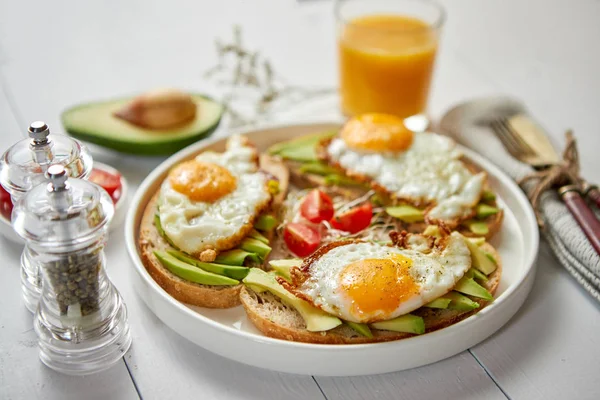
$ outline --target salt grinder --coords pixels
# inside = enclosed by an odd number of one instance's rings
[[[29,126],[28,133],[29,139],[19,141],[4,153],[0,162],[0,183],[11,196],[12,203],[16,204],[21,197],[35,186],[45,181],[45,174],[50,165],[57,164],[63,165],[71,177],[86,179],[92,171],[92,158],[86,148],[77,141],[67,136],[50,134],[48,126],[43,121],[36,121]],[[36,309],[41,290],[41,279],[36,265],[32,263],[33,255],[30,248],[26,245],[21,258],[21,278],[23,295],[26,307],[33,313]]]
[[[39,266],[43,280],[41,298],[34,319],[34,328],[38,336],[41,360],[47,366],[60,372],[73,375],[83,375],[104,370],[119,361],[131,344],[126,308],[120,295],[106,275],[104,251],[108,225],[114,213],[114,205],[109,195],[98,186],[85,180],[69,178],[67,170],[61,165],[52,165],[46,170],[49,183],[39,185],[33,188],[15,204],[12,221],[14,229],[27,243],[31,250],[32,260]]]

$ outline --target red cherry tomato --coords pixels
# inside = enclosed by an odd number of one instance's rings
[[[330,223],[333,228],[351,233],[356,233],[366,228],[370,225],[372,217],[372,206],[370,202],[367,202],[360,206],[354,207],[343,213],[333,217],[330,221]]]
[[[322,221],[328,221],[333,217],[334,213],[333,201],[328,195],[317,189],[314,189],[306,196],[301,204],[300,209],[301,215],[309,221],[315,223],[319,223]]]
[[[1,215],[9,220],[11,219],[11,215],[13,207],[13,204],[9,193],[1,186],[0,187],[0,215]]]
[[[119,199],[114,196],[116,190],[121,188],[121,184],[120,175],[111,174],[109,172],[94,168],[91,173],[89,179],[92,182],[97,184],[107,191],[108,194],[112,197],[114,202],[115,202]]]
[[[300,223],[288,223],[284,229],[284,235],[283,233],[284,240],[290,251],[300,257],[305,257],[313,253],[319,246],[321,238],[320,234],[316,229]]]

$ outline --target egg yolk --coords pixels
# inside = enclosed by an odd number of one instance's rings
[[[373,114],[363,114],[348,121],[342,129],[340,135],[342,139],[348,147],[358,150],[364,150],[374,152],[400,152],[409,148],[413,141],[414,133],[405,127],[402,119],[392,115],[372,113]]]
[[[181,163],[171,170],[169,177],[169,181],[172,188],[176,191],[184,195],[193,201],[209,202],[213,202],[232,192],[236,188],[237,184],[236,178],[225,168],[219,165],[215,164],[192,160]]]
[[[341,273],[341,288],[352,302],[352,313],[358,317],[366,318],[374,314],[384,316],[389,315],[405,301],[418,293],[419,288],[410,274],[409,269],[412,264],[411,260],[401,255],[394,255],[389,259],[368,259],[357,261],[347,265]]]

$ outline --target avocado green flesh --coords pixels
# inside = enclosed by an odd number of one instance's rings
[[[465,222],[465,224],[469,229],[472,233],[479,235],[486,235],[489,233],[489,229],[486,223],[485,222],[475,221],[469,221]]]
[[[123,152],[141,155],[158,155],[171,154],[197,141],[213,132],[219,124],[223,111],[222,105],[204,96],[192,93],[192,97],[198,106],[196,118],[187,124],[174,128],[154,130],[139,127],[112,115],[118,110],[122,108],[130,102],[131,98],[80,105],[64,111],[61,117],[65,130],[73,137]]]
[[[495,193],[489,190],[484,190],[482,193],[482,200],[485,201],[493,201],[497,198],[496,197]]]
[[[451,301],[450,299],[444,297],[440,297],[424,305],[424,307],[442,309],[447,309]]]
[[[451,292],[446,294],[444,297],[452,301],[450,303],[447,308],[451,310],[462,311],[470,311],[480,307],[478,303],[463,295],[455,291]]]
[[[498,208],[484,204],[478,204],[476,208],[476,214],[477,218],[482,219],[483,219],[489,216],[497,214],[499,212]]]
[[[471,253],[472,266],[480,271],[487,276],[488,275],[495,271],[497,267],[496,263],[491,260],[487,257],[485,252],[475,244],[468,240],[465,241]]]
[[[373,335],[368,325],[363,323],[357,323],[349,321],[344,321],[345,325],[346,324],[359,334],[368,338],[372,338],[374,336]]]
[[[185,280],[196,283],[208,285],[214,285],[231,286],[239,284],[237,280],[224,276],[209,272],[184,262],[165,252],[154,251],[154,254],[164,267],[168,269],[173,274]]]
[[[299,171],[303,173],[307,173],[325,176],[332,174],[336,174],[339,172],[335,168],[331,167],[326,164],[319,162],[309,162],[304,164],[299,167]]]
[[[277,224],[277,220],[274,216],[267,214],[262,214],[264,215],[260,215],[257,221],[254,226],[256,230],[263,231],[270,231],[275,228]]]
[[[295,266],[298,267],[302,264],[302,259],[291,259],[287,260],[273,260],[268,263],[274,271],[285,279],[289,281],[291,280],[290,269]]]
[[[248,259],[251,264],[260,264],[261,261],[257,254],[248,252],[241,249],[234,249],[225,252],[219,253],[215,259],[215,263],[228,265],[233,266],[243,266]]]
[[[324,139],[332,137],[336,134],[336,131],[327,131],[325,132],[320,132],[307,135],[303,136],[287,141],[278,143],[272,146],[268,150],[269,154],[275,155],[279,155],[285,158],[285,156],[281,153],[294,153],[294,149],[302,148],[311,150],[314,155],[314,148],[318,142]]]
[[[469,295],[487,300],[493,300],[493,296],[482,286],[477,283],[474,279],[467,276],[462,277],[456,285],[455,284],[454,290],[461,293]]]
[[[255,229],[253,229],[247,237],[255,239],[267,245],[269,245],[269,241],[268,238],[267,238]]]
[[[239,246],[241,249],[251,253],[256,253],[261,259],[265,259],[271,251],[271,247],[257,239],[247,237],[243,239]]]
[[[284,288],[276,281],[275,277],[259,269],[253,268],[242,282],[252,288],[255,287],[265,289],[280,299],[285,303],[297,310],[304,320],[308,331],[317,332],[330,330],[342,324],[341,320],[313,306],[309,303],[293,295]]]
[[[486,282],[488,281],[488,277],[483,273],[476,268],[470,268],[465,275],[474,279],[482,282]]]
[[[348,177],[342,175],[336,174],[331,174],[326,176],[325,177],[325,184],[328,186],[360,186],[363,184]]]
[[[423,211],[411,206],[407,205],[399,205],[401,206],[387,207],[386,209],[386,213],[391,216],[399,219],[405,222],[409,223],[420,222],[424,220]]]
[[[162,227],[159,214],[155,214],[154,219],[154,224],[160,236],[168,242],[172,247],[177,248],[167,235]]]
[[[206,271],[216,274],[225,276],[239,280],[245,278],[249,271],[249,268],[245,267],[224,265],[223,264],[209,263],[200,261],[193,258],[180,251],[174,250],[168,250],[167,253],[173,257],[181,261]]]
[[[373,323],[370,325],[376,329],[419,334],[425,333],[425,327],[423,318],[421,317],[410,314],[407,314],[390,320]]]

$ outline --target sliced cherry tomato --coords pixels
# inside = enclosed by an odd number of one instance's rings
[[[300,209],[301,215],[309,221],[315,223],[319,223],[322,221],[328,221],[333,217],[334,213],[333,201],[328,195],[317,189],[314,189],[306,196],[301,204]]]
[[[300,257],[305,257],[313,253],[319,246],[321,239],[320,233],[315,229],[309,226],[299,223],[288,223],[284,229],[284,235],[283,233],[284,240],[290,251]]]
[[[89,180],[97,184],[107,191],[107,192],[113,199],[116,203],[116,200],[113,196],[116,190],[120,188],[121,184],[120,175],[111,174],[109,172],[94,168],[90,175]]]
[[[330,223],[333,228],[351,233],[356,233],[366,228],[370,225],[372,217],[372,206],[370,202],[367,202],[362,205],[350,209],[341,214],[334,216],[330,221]]]
[[[9,220],[11,219],[11,215],[13,207],[13,204],[9,193],[1,186],[0,187],[0,214]]]

